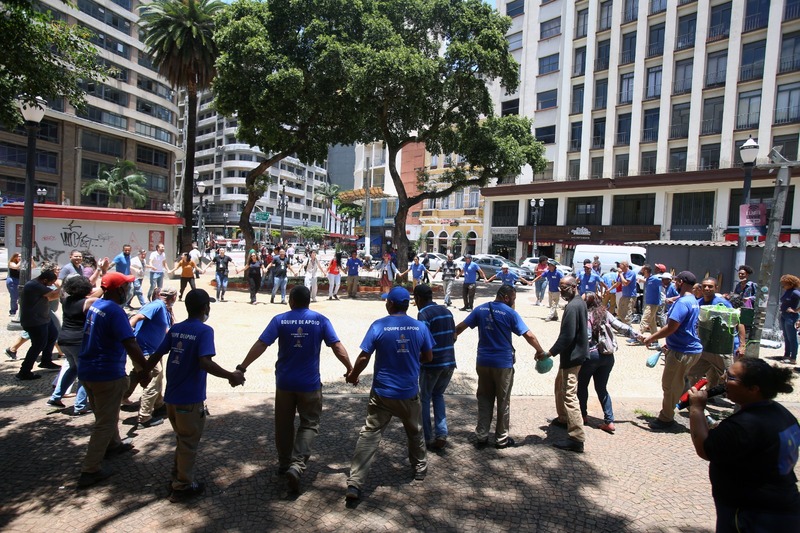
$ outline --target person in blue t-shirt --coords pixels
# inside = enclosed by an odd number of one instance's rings
[[[617,279],[617,289],[621,292],[621,296],[618,301],[617,318],[628,325],[631,325],[632,315],[636,301],[637,290],[636,275],[626,260],[619,263],[619,269]]]
[[[276,316],[272,319],[249,351],[242,363],[235,368],[242,373],[277,340],[278,348],[276,365],[275,422],[275,439],[279,462],[279,472],[285,475],[291,490],[297,491],[315,440],[319,432],[319,423],[322,410],[322,398],[320,370],[320,352],[323,341],[330,348],[349,373],[352,369],[348,354],[327,317],[309,309],[311,298],[310,290],[304,286],[296,286],[290,291],[289,300],[290,311]],[[294,424],[296,412],[301,419],[296,434]]]
[[[658,330],[657,321],[658,309],[661,304],[661,287],[662,283],[660,275],[654,274],[652,268],[648,263],[641,267],[639,278],[644,283],[643,306],[642,316],[640,322],[640,333],[653,333]]]
[[[471,311],[473,308],[478,275],[479,273],[481,278],[485,279],[486,276],[480,267],[474,262],[471,254],[465,254],[464,259],[465,263],[456,276],[457,279],[462,276],[464,277],[462,292],[462,296],[464,305],[460,310],[465,311]]]
[[[203,493],[205,484],[195,481],[195,466],[199,444],[205,424],[205,409],[207,374],[226,379],[232,387],[243,384],[245,380],[242,373],[226,371],[211,359],[215,355],[214,332],[211,327],[204,324],[210,314],[210,296],[202,289],[191,289],[184,299],[188,316],[187,320],[174,325],[148,360],[145,369],[150,372],[164,355],[169,353],[166,368],[167,383],[165,397],[168,417],[176,436],[176,448],[174,465],[172,473],[170,502],[180,502]]]
[[[347,376],[347,382],[356,385],[361,372],[367,368],[372,352],[376,354],[366,421],[360,432],[347,481],[346,499],[351,502],[359,499],[384,431],[393,416],[401,418],[407,437],[409,459],[414,472],[414,479],[422,481],[427,473],[427,459],[424,435],[422,425],[419,386],[420,363],[430,362],[433,357],[434,340],[427,325],[406,315],[410,302],[410,294],[404,287],[395,287],[385,295],[388,316],[374,321],[361,344],[361,351],[355,362],[353,369]]]
[[[484,281],[489,283],[496,279],[500,280],[502,285],[514,286],[517,281],[519,281],[527,285],[532,285],[532,283],[519,276],[513,272],[511,272],[507,264],[503,264],[501,267],[501,271],[496,273]]]
[[[582,296],[588,292],[592,292],[600,296],[607,288],[602,276],[593,269],[591,260],[585,258],[583,265],[584,271],[576,276],[576,280],[578,281],[578,294]],[[597,289],[599,285],[600,290]]]
[[[347,259],[345,266],[347,273],[347,277],[346,281],[347,287],[347,293],[349,298],[357,298],[357,296],[359,285],[359,269],[364,268],[364,263],[358,256],[357,250],[352,250],[350,258]]]
[[[539,353],[543,351],[536,336],[531,332],[514,308],[516,297],[516,288],[504,285],[499,288],[494,301],[479,306],[456,326],[456,337],[468,328],[478,327],[479,338],[477,352],[477,362],[478,386],[477,390],[478,408],[478,420],[475,431],[477,447],[484,447],[488,442],[488,437],[495,401],[497,405],[497,419],[495,429],[495,447],[501,449],[514,445],[514,440],[509,436],[510,404],[514,373],[515,351],[512,342],[512,333],[522,337]]]
[[[548,270],[542,273],[540,276],[533,280],[534,283],[541,278],[547,281],[548,295],[549,314],[544,321],[558,321],[558,305],[561,297],[560,295],[559,284],[564,274],[557,269],[557,263],[550,258],[547,262]]]
[[[135,315],[130,318],[130,324],[134,329],[136,339],[145,356],[151,355],[161,344],[169,329],[174,322],[174,317],[172,308],[177,298],[177,290],[173,287],[164,287],[158,291],[159,297],[141,307]],[[142,392],[138,417],[138,425],[144,427],[152,427],[163,423],[163,415],[154,417],[156,411],[161,412],[164,401],[162,394],[163,390],[164,370],[160,362],[150,373],[151,382]],[[129,387],[128,397],[132,394],[134,387]]]
[[[695,275],[688,271],[682,271],[675,278],[675,286],[681,297],[672,306],[669,313],[667,325],[645,338],[640,337],[641,341],[647,345],[666,337],[665,365],[662,377],[662,389],[663,393],[662,406],[659,416],[648,424],[652,430],[670,429],[675,426],[674,413],[676,404],[685,390],[685,380],[689,370],[699,358],[703,348],[696,331],[699,314],[699,306],[691,291],[696,281]]]
[[[398,274],[398,276],[403,276],[410,272],[411,272],[412,276],[412,290],[419,284],[423,282],[423,277],[429,273],[428,269],[420,262],[419,256],[415,256],[412,263],[407,270]]]
[[[780,297],[780,319],[781,327],[784,338],[784,357],[782,362],[794,365],[797,361],[798,345],[798,340],[796,326],[797,322],[800,317],[800,279],[793,275],[787,274],[780,277],[780,285],[783,291]]]
[[[131,245],[127,244],[122,247],[122,252],[113,258],[109,267],[113,266],[115,271],[127,276],[131,274]],[[127,309],[133,296],[133,288],[132,285],[130,291],[125,301],[123,307]]]
[[[92,303],[87,312],[82,343],[78,361],[78,375],[88,395],[95,421],[78,484],[78,488],[85,488],[109,477],[112,472],[101,467],[104,457],[133,450],[131,441],[123,442],[118,429],[120,406],[123,396],[128,387],[128,377],[126,371],[126,352],[135,364],[145,369],[147,362],[135,338],[127,316],[122,308],[134,277],[116,272],[111,272],[104,275],[101,282],[103,296]],[[146,386],[150,378],[146,373],[141,376],[141,386]]]
[[[601,304],[614,316],[616,312],[617,298],[617,287],[616,283],[618,275],[616,267],[612,267],[609,272],[602,276],[604,284],[606,285],[607,289],[603,294]]]

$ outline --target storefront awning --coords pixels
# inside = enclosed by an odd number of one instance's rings
[[[341,191],[338,196],[338,198],[341,202],[348,203],[352,203],[365,200],[366,196],[366,189],[358,189],[346,191]],[[385,198],[391,196],[384,192],[383,187],[371,187],[369,190],[369,194],[371,199],[380,198]]]

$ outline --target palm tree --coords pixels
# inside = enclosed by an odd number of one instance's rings
[[[325,211],[323,215],[323,227],[326,231],[330,231],[328,227],[330,219],[330,209],[334,202],[338,197],[340,190],[340,186],[335,184],[327,184],[327,183],[316,189],[316,196],[322,200],[324,209]],[[325,222],[327,217],[328,223]]]
[[[148,193],[143,186],[146,182],[146,177],[138,171],[134,163],[128,160],[121,161],[117,160],[116,166],[110,168],[102,166],[96,179],[86,184],[81,190],[82,195],[89,195],[95,192],[105,192],[108,196],[108,207],[113,207],[115,203],[125,208],[125,198],[130,198],[133,202],[135,207],[141,207],[145,205]]]
[[[194,171],[198,92],[210,87],[216,72],[214,64],[219,51],[213,40],[214,15],[226,5],[218,0],[156,0],[140,7],[139,27],[144,32],[148,55],[159,72],[176,87],[186,89],[188,98],[186,128],[186,156],[183,171],[183,184],[182,213],[185,220],[181,235],[182,251],[188,251],[192,242]]]

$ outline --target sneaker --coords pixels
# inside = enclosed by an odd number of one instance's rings
[[[81,416],[93,413],[91,409],[87,407],[87,408],[82,409],[78,410],[73,410],[70,414],[73,416]]]
[[[273,295],[270,299],[270,303],[272,304],[276,303],[274,301],[274,297]]]
[[[10,360],[17,360],[17,352],[15,351],[13,351],[8,348],[6,348],[5,351],[6,355],[8,356]]]
[[[360,500],[361,496],[361,490],[353,485],[348,485],[345,495],[345,499],[348,501],[355,501]]]
[[[673,428],[677,424],[674,420],[669,422],[665,422],[660,420],[656,418],[649,422],[649,428],[654,431],[660,431],[667,430]]]
[[[200,482],[193,482],[188,488],[180,490],[173,490],[169,498],[169,502],[175,503],[182,502],[197,496],[203,494],[205,490],[205,484]]]
[[[498,449],[503,449],[515,446],[515,442],[513,438],[509,437],[508,437],[502,442],[496,442],[495,444],[495,448]]]
[[[417,464],[414,468],[414,481],[423,481],[427,474],[427,465],[423,466]]]
[[[339,300],[338,296],[336,295],[333,296],[334,300]]]
[[[107,449],[104,455],[105,458],[109,458],[123,454],[133,450],[134,448],[131,438],[123,439],[121,443],[115,446],[111,447]]]
[[[38,364],[38,367],[43,369],[46,370],[60,370],[61,366],[51,362],[47,362],[49,363],[42,363]]]
[[[113,472],[101,468],[101,469],[96,472],[88,473],[90,472],[82,472],[77,483],[78,488],[86,488],[97,483],[106,479],[111,476]]]
[[[328,297],[327,299],[328,301],[332,301],[333,299],[332,297]]]
[[[293,492],[299,492],[300,486],[300,481],[301,475],[300,471],[296,468],[290,467],[285,474],[285,475],[289,489]]]
[[[615,427],[613,422],[607,422],[609,423],[604,423],[598,426],[598,430],[599,429],[610,434],[614,434],[615,430]]]
[[[150,417],[152,418],[147,419],[144,421],[139,420],[137,425],[144,428],[149,428],[161,425],[165,422],[163,418]]]
[[[26,381],[27,380],[36,380],[41,378],[41,375],[30,372],[24,373],[20,372],[16,374],[15,373],[15,377],[20,380]]]
[[[60,400],[51,398],[46,402],[48,406],[51,406],[60,408],[64,408],[66,407]]]

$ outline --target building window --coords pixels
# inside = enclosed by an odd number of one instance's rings
[[[782,41],[780,58],[779,73],[791,72],[800,70],[800,32],[795,32],[784,35]]]
[[[651,26],[649,30],[649,35],[647,57],[653,57],[663,55],[664,49],[665,25],[664,23]]]
[[[638,0],[624,0],[623,17],[623,23],[626,23],[634,21],[638,19]]]
[[[742,55],[740,72],[739,77],[739,81],[745,81],[762,78],[764,74],[764,62],[766,47],[766,40],[762,40],[751,43],[745,44],[742,49]]]
[[[131,31],[131,26],[130,22],[113,11],[107,10],[102,6],[90,0],[78,0],[77,5],[78,9],[83,12],[113,28],[129,36]]]
[[[711,53],[708,54],[706,81],[706,88],[725,85],[727,66],[727,50],[717,52]]]
[[[122,129],[127,129],[127,119],[120,115],[103,110],[94,106],[88,105],[83,112],[76,112],[77,116],[114,127]]]
[[[800,18],[800,0],[786,0],[786,1],[783,13],[783,20],[786,21],[795,19]]]
[[[634,73],[633,72],[629,73],[625,73],[620,76],[620,87],[619,104],[629,104],[633,101],[634,78]]]
[[[173,113],[165,107],[141,98],[137,98],[136,111],[146,114],[172,124],[173,122]]]
[[[649,14],[653,15],[667,10],[667,0],[650,0],[650,9]]]
[[[608,0],[600,4],[598,26],[598,31],[603,31],[611,29],[613,11],[612,10],[613,6],[612,4],[612,0]]]
[[[88,94],[123,107],[127,107],[129,102],[129,95],[125,92],[97,82],[82,82],[79,84],[86,92]]]
[[[608,91],[608,79],[600,79],[595,81],[595,87],[594,102],[593,109],[597,110],[600,109],[604,109],[607,107]]]
[[[793,123],[800,121],[800,83],[785,84],[778,87],[775,115],[775,124]]]
[[[169,132],[162,128],[138,121],[135,122],[135,131],[142,135],[168,143],[172,143],[172,133]]]
[[[567,205],[567,225],[600,225],[602,221],[602,206],[603,200],[601,196],[593,197],[569,198]]]
[[[603,148],[605,144],[606,122],[605,117],[601,117],[593,119],[592,142],[592,148],[595,149],[599,148]]]
[[[573,122],[570,127],[570,151],[578,151],[581,149],[582,129],[582,122]]]
[[[653,225],[655,218],[655,194],[619,195],[613,197],[612,225],[616,226],[635,225],[633,226],[649,225]]]
[[[559,54],[557,53],[545,57],[539,58],[539,74],[542,75],[559,70]]]
[[[586,62],[586,46],[576,48],[574,53],[573,76],[581,76],[585,74]]]
[[[572,96],[571,113],[574,114],[583,113],[584,88],[584,84],[574,85],[572,92]]]
[[[662,65],[647,68],[647,81],[645,97],[647,99],[655,99],[660,98],[661,94],[662,76]]]
[[[130,57],[130,46],[93,28],[88,28],[91,33],[90,42],[96,45],[100,48],[107,50],[119,56],[129,59]]]
[[[464,197],[463,190],[459,191],[457,191],[454,196],[455,196],[455,209],[463,209],[464,205]]]
[[[164,168],[168,168],[169,156],[167,152],[142,145],[137,145],[136,160],[137,162],[160,167]]]
[[[525,0],[514,0],[506,3],[506,12],[507,16],[512,17],[518,16],[524,14]]]
[[[575,34],[575,37],[578,38],[586,37],[588,33],[588,15],[589,11],[587,7],[587,9],[578,10],[576,19],[577,19]]]
[[[731,2],[711,7],[711,12],[709,26],[708,41],[713,41],[729,37],[728,36],[730,31],[731,15]]]
[[[27,147],[24,145],[19,145],[12,143],[0,142],[0,164],[11,167],[24,169],[27,165]],[[35,160],[35,170],[41,172],[54,173],[58,173],[58,154],[54,152],[38,149],[37,148]]]
[[[511,201],[499,201],[493,203],[492,218],[492,227],[515,227],[518,225],[519,205],[519,201],[515,200]]]
[[[115,138],[84,130],[81,135],[81,149],[106,155],[122,158],[124,150],[124,144],[122,139]]]
[[[687,138],[689,130],[691,104],[689,102],[685,103],[672,105],[672,113],[669,139]]]
[[[171,102],[172,100],[172,91],[168,86],[139,74],[137,74],[137,87],[141,89],[161,97]]]
[[[645,175],[652,174],[656,174],[657,151],[648,151],[646,152],[642,152],[640,174]]]
[[[603,177],[603,173],[604,157],[596,157],[591,159],[591,173],[590,175],[591,179],[600,179]]]
[[[775,136],[771,144],[777,147],[780,147],[780,153],[790,161],[794,161],[798,159],[798,133],[789,135]]]
[[[610,39],[606,39],[597,43],[597,57],[595,63],[595,71],[607,70],[609,68],[610,56]]]
[[[535,131],[535,136],[537,140],[545,144],[554,144],[556,141],[556,129],[555,125],[536,128]]]
[[[746,7],[746,13],[743,26],[743,32],[753,31],[767,26],[769,12],[770,0],[747,0]]]
[[[560,34],[561,32],[561,21],[559,17],[540,23],[540,39],[547,39]]]
[[[512,100],[501,102],[501,116],[514,115],[519,114],[519,98]]]
[[[670,150],[669,171],[672,172],[686,172],[687,154],[687,148],[675,148]]]
[[[719,134],[722,130],[722,119],[724,111],[724,97],[717,97],[705,99],[703,109],[703,119],[701,125],[701,135],[712,134]]]
[[[719,168],[720,160],[720,143],[712,143],[710,144],[701,145],[700,156],[700,162],[698,170],[713,170]]]
[[[507,36],[509,47],[509,51],[512,51],[520,49],[523,47],[523,36],[522,32],[517,32],[517,33]]]
[[[479,207],[480,193],[479,188],[475,187],[471,187],[469,191],[469,208],[475,208]]]
[[[631,113],[618,114],[617,124],[616,145],[621,146],[630,144],[631,120]]]
[[[537,109],[540,110],[553,108],[557,107],[557,89],[543,92],[537,94]]]
[[[738,104],[738,111],[736,125],[736,129],[741,129],[758,128],[760,117],[761,95],[761,90],[759,89],[754,91],[740,92]]]
[[[579,180],[580,176],[580,159],[569,160],[568,167],[568,179],[571,181]]]
[[[681,61],[677,61],[675,67],[675,74],[673,88],[673,95],[683,94],[691,92],[693,67],[693,58]]]
[[[617,177],[621,177],[628,176],[629,170],[629,154],[617,154],[615,157],[615,162],[614,175]]]
[[[660,117],[660,108],[655,108],[653,109],[648,109],[644,110],[642,136],[642,142],[652,142],[656,141],[658,137],[658,133]]]
[[[762,203],[766,204],[767,210],[767,220],[770,217],[773,204],[774,187],[757,187],[750,190],[750,203]],[[730,198],[728,226],[739,227],[739,207],[744,201],[743,189],[732,189]],[[790,185],[787,196],[782,224],[784,226],[791,226],[792,221],[795,187]]]
[[[696,13],[692,13],[678,18],[676,50],[682,50],[694,47],[696,32]]]
[[[635,61],[636,41],[636,32],[630,32],[622,36],[622,50],[620,56],[620,64],[623,65],[632,63]]]

